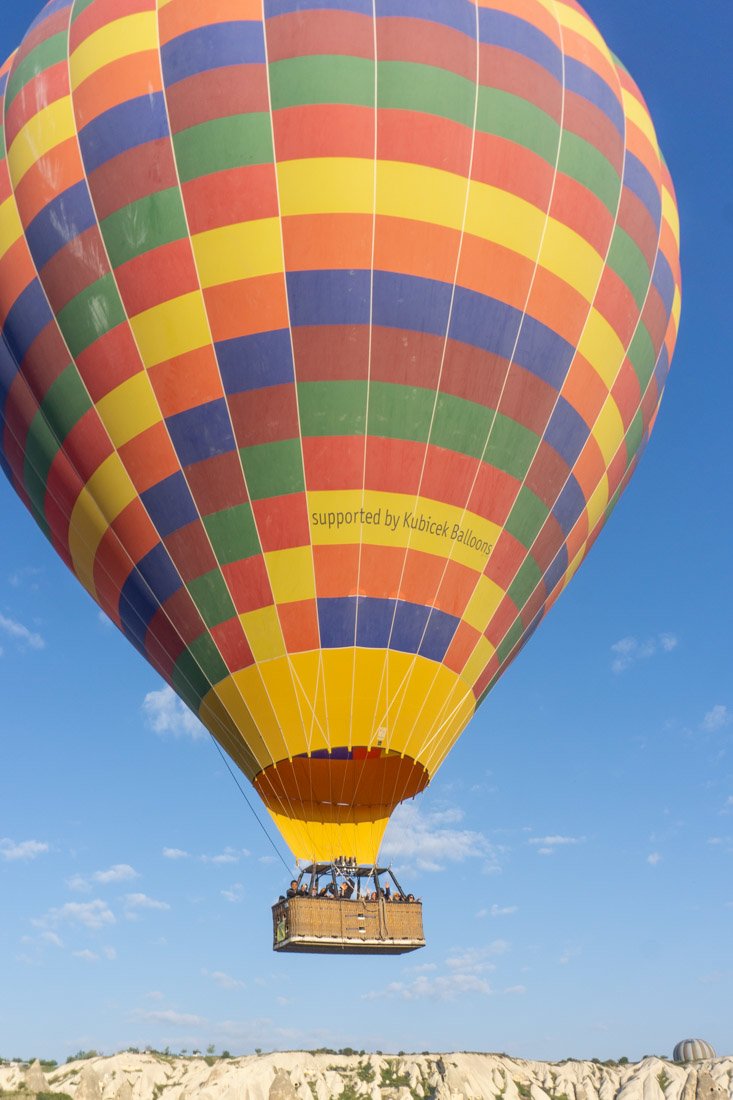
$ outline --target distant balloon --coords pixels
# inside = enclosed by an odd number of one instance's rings
[[[6,157],[0,161],[0,463],[51,543],[96,601],[198,716],[252,782],[298,858],[374,860],[392,809],[427,785],[484,697],[572,578],[629,481],[655,421],[675,342],[680,310],[678,224],[673,188],[641,93],[574,0],[130,0],[51,0],[1,72]]]
[[[696,1039],[687,1039],[680,1042],[675,1046],[673,1054],[673,1060],[680,1063],[694,1061],[715,1059],[716,1054],[712,1046],[704,1040]]]

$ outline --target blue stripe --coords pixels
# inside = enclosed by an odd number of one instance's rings
[[[267,20],[280,15],[311,10],[347,11],[365,15],[372,16],[372,5],[371,0],[313,0],[309,2],[305,0],[264,0],[264,15]]]
[[[566,56],[565,61],[565,80],[567,89],[580,95],[596,105],[605,113],[623,137],[625,131],[625,117],[623,108],[617,96],[605,81],[595,72],[582,63],[573,58]]]
[[[675,290],[675,279],[668,261],[665,255],[660,250],[657,254],[652,283],[658,291],[663,302],[667,314],[671,313]]]
[[[475,8],[464,0],[376,0],[376,18],[391,17],[399,17],[423,20],[447,26],[464,33],[474,40],[476,23]],[[416,27],[415,34],[420,33]]]
[[[565,536],[569,536],[570,532],[582,513],[586,505],[586,500],[583,492],[576,478],[571,474],[561,492],[552,510],[552,515],[560,526]]]
[[[137,566],[138,570],[160,605],[183,586],[183,582],[174,567],[168,553],[163,545],[159,543],[146,555],[141,559]]]
[[[96,216],[90,200],[86,181],[82,180],[48,203],[33,220],[26,229],[26,238],[36,266],[39,270],[68,243],[96,224]]]
[[[227,404],[224,397],[184,411],[166,419],[172,442],[182,466],[187,466],[235,450],[236,446]]]
[[[164,537],[197,519],[198,513],[182,472],[178,471],[142,493],[140,498],[160,536]]]
[[[319,598],[317,601],[321,647],[325,649],[353,646],[354,638],[356,603],[356,597],[347,598]]]
[[[86,171],[88,175],[103,164],[130,149],[169,136],[169,130],[163,93],[155,93],[150,95],[130,100],[105,112],[92,121],[79,132],[79,140]]]
[[[564,460],[570,468],[574,466],[590,433],[588,426],[580,415],[563,397],[559,397],[551,418],[544,434],[544,439]]]
[[[161,56],[165,82],[168,86],[194,75],[222,67],[265,62],[265,53],[262,24],[258,21],[239,21],[211,24],[182,34],[162,47]]]
[[[442,662],[458,627],[460,620],[456,617],[434,608],[430,612],[426,630],[419,649],[420,655],[437,662]]]
[[[632,153],[627,150],[623,182],[642,202],[648,210],[655,225],[659,226],[662,214],[662,202],[658,187],[645,165]]]
[[[357,636],[357,645],[367,648],[383,649],[387,648],[391,628],[394,615],[395,600],[388,599],[360,597],[358,603]]]
[[[322,270],[323,271],[289,272],[287,276],[291,326],[296,327],[309,325],[370,324],[370,271]]]
[[[75,0],[52,0],[52,2],[45,6],[39,14],[30,25],[25,37],[27,38],[31,31],[42,25],[49,17],[59,11],[70,8]]]
[[[544,581],[547,594],[551,594],[555,586],[562,578],[567,570],[568,562],[568,554],[566,545],[562,545],[545,575]]]
[[[18,365],[3,335],[0,339],[0,417],[4,417],[5,405],[9,391],[14,382],[18,372]],[[3,441],[3,432],[0,432],[0,448]]]
[[[374,282],[373,325],[398,328],[444,336],[448,322],[452,289],[451,285],[433,280],[375,270]]]
[[[555,43],[536,27],[516,16],[488,8],[482,8],[479,12],[479,33],[481,42],[509,49],[540,64],[561,82],[563,70],[561,52]]]
[[[159,605],[138,573],[136,568],[132,570],[121,590],[118,607],[122,628],[126,636],[144,653],[146,635],[149,624],[159,609]]]
[[[241,337],[217,343],[216,350],[225,391],[228,395],[295,381],[289,329],[284,329]]]
[[[9,350],[18,364],[22,364],[25,355],[37,337],[53,319],[47,300],[38,279],[33,279],[16,300],[8,314],[2,331]]]

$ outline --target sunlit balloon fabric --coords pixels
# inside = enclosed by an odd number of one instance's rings
[[[640,93],[575,0],[156,0],[51,0],[2,71],[4,140],[0,184],[0,397],[3,469],[53,545],[105,612],[198,715],[255,786],[297,857],[374,856],[394,805],[424,788],[485,695],[574,574],[628,481],[655,420],[680,318],[678,227],[673,188]]]

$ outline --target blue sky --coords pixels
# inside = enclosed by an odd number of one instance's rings
[[[403,960],[275,957],[270,950],[270,904],[286,874],[210,743],[161,692],[156,676],[100,614],[51,550],[4,480],[0,484],[0,737],[0,1056],[64,1057],[83,1047],[110,1052],[130,1044],[231,1050],[334,1046],[389,1050],[486,1049],[534,1058],[638,1056],[670,1053],[676,1040],[695,1034],[730,1054],[730,988],[733,977],[733,722],[731,412],[733,404],[729,346],[733,76],[726,47],[733,32],[733,10],[727,0],[709,0],[703,18],[695,6],[659,0],[589,0],[585,5],[648,99],[678,191],[683,231],[683,321],[676,357],[652,443],[614,517],[568,591],[487,701],[428,792],[398,816],[388,840],[390,855],[424,899],[428,948]],[[5,0],[0,28],[0,53],[8,54],[42,5],[36,0]]]

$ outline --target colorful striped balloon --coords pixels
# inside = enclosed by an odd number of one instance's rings
[[[3,158],[0,167],[0,460],[9,479],[63,559],[111,619],[186,702],[254,784],[296,857],[374,859],[391,810],[425,787],[481,701],[574,574],[631,476],[653,425],[671,359],[680,310],[677,215],[672,185],[640,92],[574,0],[50,0],[2,71]]]

